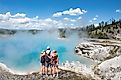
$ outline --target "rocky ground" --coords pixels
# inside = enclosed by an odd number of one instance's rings
[[[96,40],[92,39],[94,40],[90,40],[84,43],[80,43],[75,49],[76,54],[80,55],[93,60],[94,61],[98,63],[95,65],[93,65],[92,70],[94,73],[94,75],[96,75],[102,80],[121,80],[121,61],[120,63],[121,59],[121,43],[120,41],[110,40],[106,39],[108,40],[94,39]]]
[[[77,73],[67,70],[64,70],[60,69],[58,77],[54,77],[54,78],[50,76],[43,76],[38,72],[36,72],[29,74],[24,75],[14,74],[10,72],[8,72],[10,71],[2,67],[0,67],[0,80],[95,80],[91,78],[93,77],[87,77],[84,75]]]

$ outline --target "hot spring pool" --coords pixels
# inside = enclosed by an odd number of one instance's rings
[[[41,51],[46,49],[47,46],[50,46],[52,51],[54,49],[58,51],[59,58],[59,62],[60,64],[68,60],[69,61],[80,61],[81,63],[89,65],[90,64],[89,60],[86,59],[79,56],[75,54],[74,53],[74,47],[79,44],[79,43],[84,40],[78,38],[78,37],[74,35],[69,37],[70,38],[64,39],[58,39],[58,36],[54,33],[45,32],[43,33],[39,33],[34,35],[30,33],[24,32],[20,33],[18,33],[14,35],[5,37],[0,37],[0,62],[5,64],[10,68],[15,70],[24,71],[28,71],[39,70],[40,62],[39,56]]]

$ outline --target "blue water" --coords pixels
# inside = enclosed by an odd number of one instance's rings
[[[40,65],[39,61],[40,61],[39,57],[40,53],[42,50],[46,50],[46,46],[47,48],[48,44],[51,48],[52,51],[53,49],[57,50],[59,57],[59,62],[60,64],[66,61],[66,60],[71,61],[79,61],[84,64],[87,64],[88,62],[88,60],[84,59],[79,56],[74,54],[74,47],[79,44],[82,39],[80,39],[75,35],[71,36],[66,39],[58,39],[58,37],[57,33],[51,33],[47,32],[39,33],[34,35],[30,33],[25,32],[19,33],[12,36],[2,37],[0,37],[0,62],[4,63],[5,64],[9,67],[13,69],[26,71],[38,70]]]

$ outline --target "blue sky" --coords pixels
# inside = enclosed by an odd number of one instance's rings
[[[82,20],[85,25],[87,21],[87,24],[91,23],[95,23],[95,24],[101,21],[108,21],[108,20],[113,18],[116,19],[121,19],[121,0],[0,0],[0,14],[4,14],[10,11],[11,15],[15,15],[17,13],[23,13],[27,15],[27,17],[30,17],[39,16],[40,19],[44,19],[49,18],[56,20],[61,20],[65,18],[73,19],[77,19],[78,17],[82,17]],[[64,11],[69,11],[72,7],[72,10],[79,8],[81,10],[85,10],[86,12],[87,13],[79,14],[77,12],[77,15],[71,15],[67,13],[68,14],[63,14]],[[60,12],[62,12],[62,16],[57,17],[53,17],[53,13],[54,14]]]

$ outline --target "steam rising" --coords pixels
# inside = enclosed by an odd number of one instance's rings
[[[58,32],[55,30],[52,31],[42,31],[34,35],[30,33],[26,32],[15,33],[17,34],[10,36],[4,38],[0,37],[0,62],[2,62],[6,64],[11,68],[14,69],[26,71],[38,70],[40,65],[39,62],[40,61],[39,58],[40,53],[43,49],[45,50],[48,45],[51,47],[51,50],[56,49],[58,51],[60,63],[67,61],[65,60],[73,61],[78,60],[82,62],[83,63],[85,63],[86,59],[85,61],[76,55],[72,53],[74,53],[74,48],[80,41],[84,41],[78,37],[76,33],[67,38],[63,39],[58,39]]]

